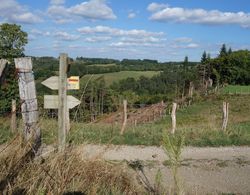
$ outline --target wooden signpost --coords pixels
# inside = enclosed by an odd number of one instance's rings
[[[67,90],[79,89],[79,78],[78,76],[67,78],[68,55],[63,53],[64,54],[60,54],[59,77],[55,76],[51,77],[46,80],[42,82],[42,84],[53,90],[58,90],[58,95],[45,95],[44,98],[44,108],[47,109],[58,109],[58,136],[59,148],[58,146],[59,151],[63,151],[65,147],[66,140],[66,136],[67,130],[68,132],[70,128],[69,115],[69,109],[71,109],[80,104],[80,101],[72,96],[67,96]]]
[[[47,109],[59,109],[59,99],[58,95],[44,95],[44,108]],[[67,108],[70,109],[74,108],[75,107],[81,103],[79,100],[72,96],[67,96]]]
[[[43,85],[53,90],[58,90],[59,88],[59,77],[57,76],[53,76],[49,78],[42,82]],[[79,76],[73,76],[67,79],[67,90],[79,90],[80,86],[79,88]]]

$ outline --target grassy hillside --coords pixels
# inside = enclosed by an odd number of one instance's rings
[[[92,64],[87,66],[103,67],[106,67],[117,66],[117,65],[113,63],[111,64]]]
[[[110,73],[100,74],[94,74],[93,76],[91,75],[85,75],[85,76],[81,78],[81,83],[85,83],[91,76],[92,78],[90,79],[95,80],[99,79],[103,77],[107,86],[111,85],[113,82],[117,82],[119,81],[127,78],[130,77],[137,79],[141,76],[149,77],[150,78],[160,73],[160,71],[123,71],[119,72]]]
[[[198,146],[215,146],[238,145],[246,145],[250,146],[250,95],[222,95],[220,96],[210,96],[200,100],[188,107],[177,111],[177,133],[181,133],[185,134],[187,145]],[[140,145],[161,145],[163,132],[169,132],[171,128],[171,119],[169,113],[170,105],[172,104],[168,103],[169,107],[166,111],[166,115],[162,120],[151,123],[134,126],[135,125],[127,126],[127,127],[123,136],[119,134],[121,126],[119,123],[110,124],[98,123],[78,123],[72,122],[71,125],[72,128],[68,137],[68,141],[72,143],[79,144],[86,142],[93,143],[106,143],[117,144]],[[55,143],[57,142],[57,121],[52,119],[41,118],[40,122],[42,131],[43,141],[48,144]],[[10,118],[0,118],[0,144],[6,141],[12,136],[10,132]],[[226,132],[221,132],[222,116],[222,102],[226,100],[229,102],[229,117],[228,128]],[[19,128],[21,128],[21,120],[19,123]]]
[[[229,85],[223,88],[223,93],[226,94],[250,94],[250,86],[234,85]]]

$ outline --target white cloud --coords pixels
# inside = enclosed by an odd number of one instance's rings
[[[83,34],[107,34],[113,36],[137,36],[141,37],[154,36],[161,36],[165,34],[162,32],[151,32],[144,30],[133,29],[131,30],[125,30],[116,28],[112,28],[107,26],[100,26],[92,27],[86,26],[88,27],[79,28],[78,31]]]
[[[105,20],[116,19],[116,15],[114,14],[112,9],[107,5],[105,0],[89,0],[91,1],[86,1],[75,5],[70,7],[66,7],[63,5],[59,4],[55,4],[51,5],[48,9],[48,14],[58,23],[63,23],[73,21],[73,18],[80,18],[98,20]]]
[[[115,19],[116,17],[113,12],[111,8],[107,6],[107,5],[104,0],[91,0],[88,2],[84,2],[80,4],[74,6],[70,8],[69,7],[69,12],[73,14],[88,18],[95,19]]]
[[[177,49],[193,49],[198,48],[201,46],[199,44],[195,43],[190,43],[188,44],[172,44],[171,47]]]
[[[59,31],[55,33],[54,36],[61,40],[68,41],[74,41],[80,38],[80,36],[78,35],[72,35],[66,32],[63,31]]]
[[[154,3],[149,4],[147,8],[147,10],[151,12],[155,12],[159,10],[161,10],[170,6],[167,4],[160,4],[156,3],[152,2]]]
[[[181,37],[174,39],[174,42],[179,43],[188,43],[192,42],[192,38],[186,37]]]
[[[107,36],[92,36],[94,37],[89,37],[85,38],[85,41],[93,43],[98,42],[102,42],[107,41],[113,39],[111,37]]]
[[[42,31],[37,29],[33,29],[29,32],[34,35],[46,36],[50,36],[51,33],[48,31]]]
[[[50,0],[50,4],[57,5],[64,4],[65,2],[65,0]]]
[[[157,10],[155,9],[150,9],[152,13],[153,12],[150,18],[152,20],[164,22],[190,23],[203,24],[215,25],[226,24],[235,24],[239,25],[243,27],[250,27],[250,13],[240,12],[222,12],[218,10],[212,10],[210,11],[202,9],[187,9],[179,7],[165,7],[167,8],[162,8]],[[161,5],[159,4],[155,4],[155,6],[157,5]]]
[[[26,23],[28,24],[42,22],[42,20],[40,17],[29,11],[28,11],[26,7],[21,5],[17,2],[14,0],[5,0],[1,2],[0,7],[0,19],[1,17],[4,21],[18,23]]]
[[[122,36],[121,41],[131,43],[158,43],[164,41],[164,39],[157,37],[149,36],[147,37],[123,37]]]
[[[128,18],[131,19],[135,18],[136,17],[136,13],[131,12],[128,14]]]
[[[130,46],[137,47],[162,47],[166,46],[164,44],[148,43],[147,42],[143,43],[130,42],[126,42],[120,41],[118,42],[114,42],[110,44],[110,46],[115,47],[132,47]]]

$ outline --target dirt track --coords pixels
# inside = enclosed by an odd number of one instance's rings
[[[178,171],[183,188],[186,194],[250,194],[250,147],[221,147],[217,148],[207,147],[203,148],[187,147],[182,151],[182,164]],[[131,162],[138,160],[143,165],[145,173],[152,185],[154,185],[156,173],[160,170],[162,175],[162,183],[167,190],[173,188],[173,179],[171,170],[169,165],[163,163],[168,159],[162,147],[129,146],[99,145],[80,145],[77,149],[82,155],[83,159],[92,159],[99,158],[118,163],[126,161]],[[46,147],[47,152],[54,149]]]
[[[204,148],[186,147],[182,153],[182,158],[183,160],[182,165],[179,169],[179,173],[183,186],[184,190],[188,194],[218,194],[225,193],[246,194],[250,194],[250,147],[232,147],[210,148]],[[92,145],[79,146],[79,149],[83,151],[83,158],[104,158],[105,160],[120,161],[125,160],[129,161],[140,160],[144,167],[145,173],[153,185],[155,176],[158,170],[162,172],[164,186],[169,189],[173,186],[172,175],[170,167],[162,164],[167,159],[168,159],[162,148],[158,147],[125,146],[114,146]]]

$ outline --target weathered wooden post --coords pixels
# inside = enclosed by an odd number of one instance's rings
[[[223,115],[222,130],[225,131],[226,130],[228,122],[229,108],[229,103],[227,102],[223,102]]]
[[[15,133],[17,128],[16,119],[16,100],[13,99],[12,101],[12,105],[11,118],[11,132],[14,133]]]
[[[40,129],[38,125],[38,106],[37,101],[35,84],[34,79],[34,75],[32,69],[32,64],[31,57],[26,57],[22,58],[16,58],[15,61],[15,65],[18,73],[19,79],[18,81],[19,85],[19,91],[21,102],[21,109],[23,121],[25,126],[24,129],[24,137],[26,141],[31,140],[29,139],[34,139],[36,145],[41,143],[41,136]]]
[[[124,133],[127,122],[127,100],[123,100],[124,113],[123,118],[123,122],[122,127],[120,133],[122,136],[123,134]]]
[[[8,61],[4,59],[0,59],[0,79],[3,73],[7,63],[8,63]]]
[[[58,147],[59,151],[63,151],[65,147],[66,141],[66,134],[68,125],[67,124],[67,114],[68,110],[67,101],[67,58],[68,58],[67,54],[63,53],[61,55],[60,53],[59,76],[59,83],[58,105],[58,141],[59,145]]]
[[[68,130],[69,132],[70,126],[69,109],[71,109],[80,104],[80,101],[72,96],[66,96],[66,89],[69,90],[75,90],[79,89],[79,77],[77,76],[71,77],[67,79],[66,70],[67,72],[67,54],[61,54],[60,57],[60,66],[59,71],[62,76],[56,77],[58,76],[53,76],[49,78],[42,82],[42,84],[53,90],[59,90],[59,95],[44,95],[44,108],[47,109],[58,109],[58,142],[59,146],[58,147],[59,151],[63,151],[65,146],[66,140],[66,134]]]
[[[176,129],[176,115],[177,103],[173,103],[171,115],[172,121],[172,128],[171,133],[174,134]]]
[[[188,105],[191,105],[191,102],[193,97],[194,85],[192,81],[189,83],[189,87],[188,98],[189,98]]]

